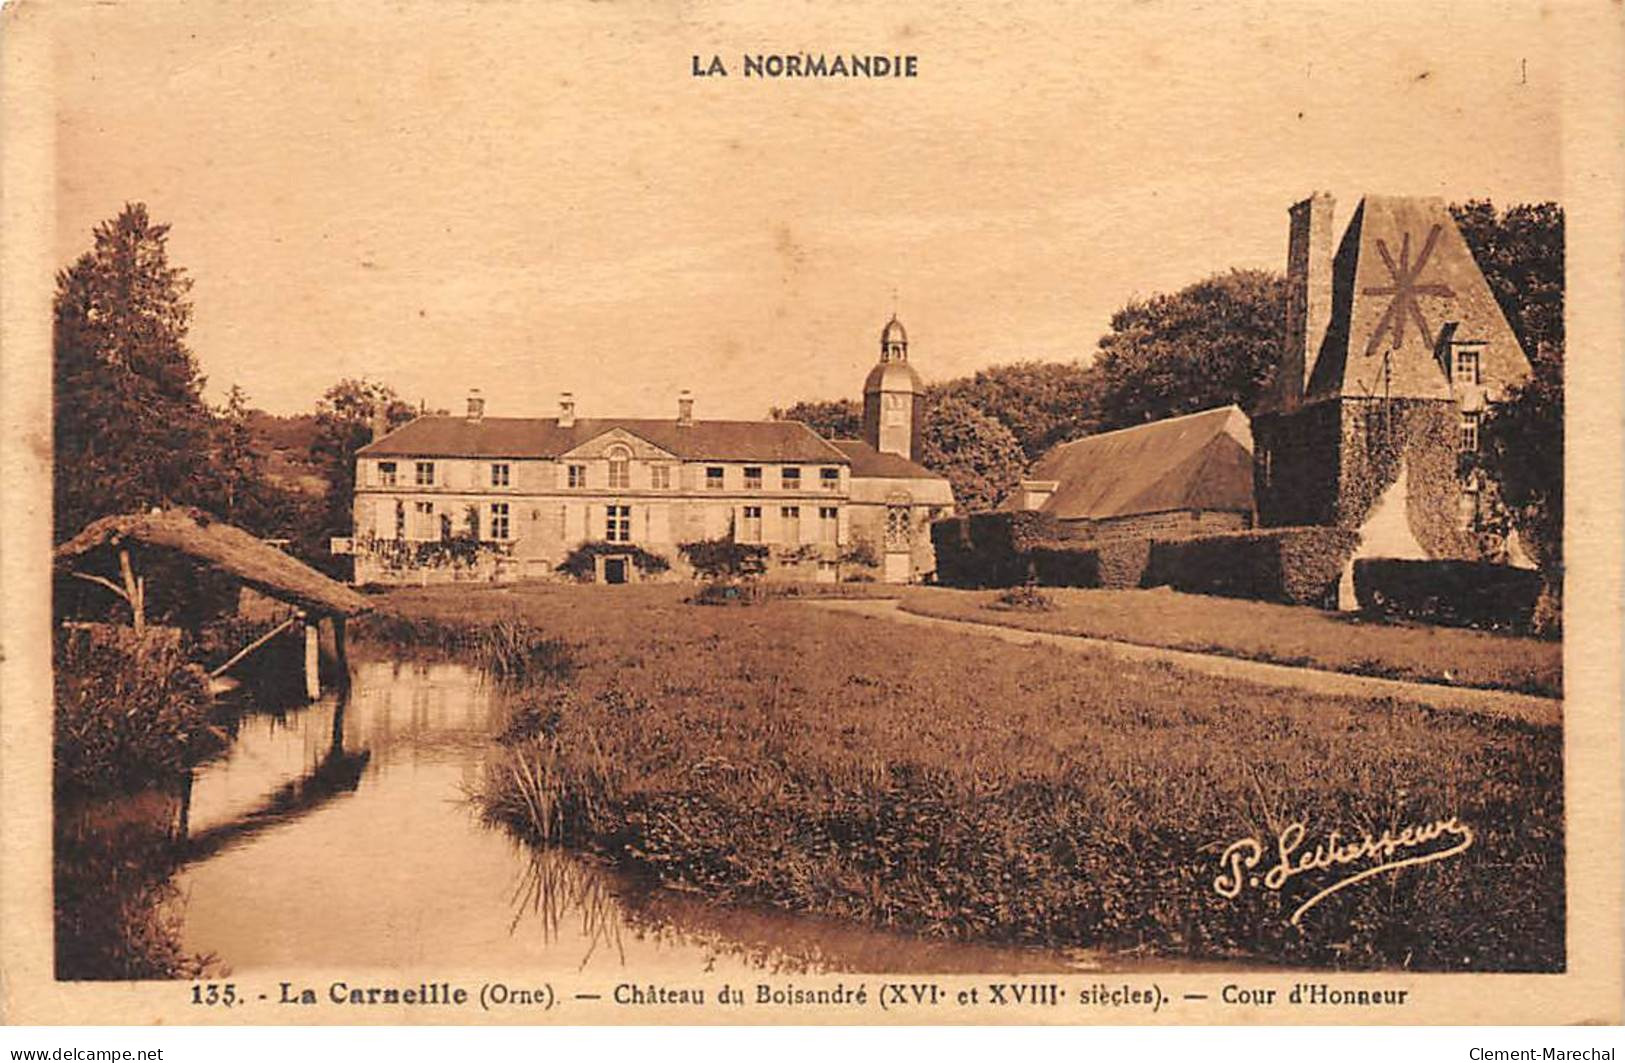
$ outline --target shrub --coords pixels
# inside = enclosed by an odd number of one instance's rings
[[[1035,585],[1028,584],[1008,589],[996,597],[987,607],[998,610],[1033,612],[1046,612],[1055,610],[1057,605],[1053,598],[1046,594]]]
[[[878,569],[881,563],[880,556],[873,543],[868,538],[854,538],[839,555],[838,560],[841,565],[872,569]]]
[[[205,672],[187,661],[177,645],[152,639],[124,644],[88,637],[88,631],[69,631],[57,640],[54,657],[55,713],[53,756],[57,787],[71,792],[106,792],[134,788],[175,777],[220,747],[224,738],[208,721],[212,701]]]
[[[1181,591],[1326,607],[1335,606],[1339,577],[1359,540],[1357,532],[1335,527],[1308,526],[1266,529],[1172,541],[1154,541],[1150,547],[1144,586],[1168,586]]]
[[[1057,538],[1055,521],[1048,515],[1032,511],[981,513],[962,518],[951,518],[933,523],[932,531],[933,544],[936,548],[939,582],[952,585],[1006,587],[1026,582],[1032,574],[1030,552],[1037,544]]]
[[[1542,583],[1541,572],[1481,562],[1368,559],[1354,562],[1355,593],[1362,610],[1376,616],[1405,618],[1446,625],[1522,632],[1530,630]]]
[[[701,540],[680,544],[678,549],[700,577],[709,581],[752,578],[765,572],[768,549],[765,545],[740,543],[730,538],[722,537],[715,539]]]
[[[952,586],[975,586],[975,575],[972,563],[973,556],[970,545],[968,517],[957,516],[936,520],[929,527],[937,565],[936,574],[939,583]]]
[[[579,582],[591,581],[596,572],[596,558],[605,555],[630,556],[634,566],[639,572],[648,575],[660,574],[669,570],[670,562],[664,557],[627,543],[614,543],[600,540],[585,542],[579,545],[555,567],[555,571],[569,576]]]
[[[700,587],[698,591],[687,599],[688,603],[700,605],[753,605],[765,598],[764,585],[754,582],[740,582],[724,580],[709,580]]]

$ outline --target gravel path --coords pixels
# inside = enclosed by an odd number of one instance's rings
[[[829,610],[901,623],[955,630],[995,638],[1018,645],[1050,645],[1072,650],[1101,652],[1118,659],[1169,663],[1189,671],[1321,694],[1393,699],[1445,710],[1493,715],[1549,725],[1562,723],[1562,700],[1512,692],[1448,686],[1366,676],[1075,635],[1030,631],[997,624],[930,617],[904,611],[896,599],[826,600],[807,599],[806,604]]]

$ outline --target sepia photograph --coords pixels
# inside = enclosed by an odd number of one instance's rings
[[[9,552],[6,631],[7,1021],[168,1023],[1399,1023],[1620,1021],[1618,597],[1618,423],[1576,428],[1619,384],[1619,349],[1575,325],[1574,292],[1618,302],[1617,222],[1618,143],[1584,161],[1581,28],[1619,28],[1617,6],[1240,4],[932,5],[23,3],[6,7],[9,290],[7,381]],[[1589,60],[1617,79],[1617,45]]]

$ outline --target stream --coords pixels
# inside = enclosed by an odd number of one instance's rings
[[[180,858],[170,912],[187,952],[212,956],[223,973],[388,970],[634,975],[641,981],[710,973],[871,971],[932,973],[1082,971],[1099,967],[1087,953],[980,946],[881,932],[821,918],[719,907],[687,894],[640,885],[585,856],[530,847],[481,821],[468,796],[476,785],[502,713],[501,688],[460,663],[395,658],[358,646],[349,693],[276,715],[246,708],[234,722],[234,740],[224,755],[195,769],[188,786],[169,805]]]

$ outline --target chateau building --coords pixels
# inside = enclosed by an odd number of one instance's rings
[[[1486,532],[1483,518],[1495,502],[1465,459],[1479,447],[1479,426],[1488,407],[1530,374],[1529,362],[1448,210],[1438,198],[1366,196],[1358,205],[1334,249],[1333,198],[1322,192],[1290,209],[1286,343],[1273,394],[1253,413],[1254,479],[1261,525],[1338,525],[1362,531],[1361,556],[1501,560],[1509,547]]]
[[[694,417],[694,398],[685,390],[672,419],[578,418],[572,396],[563,394],[556,417],[490,417],[478,392],[470,395],[465,416],[420,416],[357,452],[354,500],[356,583],[415,583],[463,579],[557,578],[559,564],[573,555],[590,558],[593,579],[613,583],[689,572],[680,545],[725,538],[769,547],[769,577],[829,580],[858,578],[905,582],[929,579],[936,567],[927,529],[930,521],[953,512],[949,483],[915,462],[923,412],[923,388],[908,361],[906,333],[894,317],[882,332],[880,359],[865,384],[865,439],[830,442],[799,422],[705,420]]]

